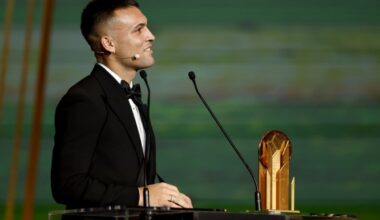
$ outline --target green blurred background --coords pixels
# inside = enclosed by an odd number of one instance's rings
[[[253,210],[253,185],[247,172],[198,99],[187,76],[188,71],[193,70],[197,75],[198,86],[241,152],[252,167],[257,172],[257,150],[260,139],[267,131],[275,129],[285,132],[291,139],[293,150],[291,165],[291,176],[296,176],[296,209],[306,213],[348,213],[357,215],[361,219],[378,219],[380,215],[380,148],[380,2],[376,0],[298,0],[290,1],[276,0],[191,0],[140,0],[141,7],[149,19],[149,25],[156,37],[155,48],[156,65],[147,71],[152,92],[152,117],[158,144],[158,168],[161,175],[193,198],[194,206],[200,208],[227,208],[231,210]],[[71,85],[89,73],[95,61],[79,30],[79,20],[81,11],[88,1],[78,0],[56,0],[53,23],[42,137],[36,194],[36,219],[46,219],[47,211],[64,208],[53,201],[50,190],[50,165],[54,131],[54,109],[60,98]],[[8,184],[12,141],[14,136],[15,116],[22,57],[26,1],[16,0],[11,39],[10,63],[6,85],[5,109],[0,136],[0,219],[3,215]],[[43,2],[37,0],[36,12],[27,99],[17,197],[17,216],[19,216],[24,195],[24,184],[30,135],[34,90]],[[3,34],[5,0],[0,0],[0,29]]]

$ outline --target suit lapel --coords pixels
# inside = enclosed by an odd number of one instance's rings
[[[132,110],[125,94],[122,88],[118,83],[108,72],[98,65],[95,66],[91,74],[95,77],[103,89],[105,93],[107,101],[111,109],[117,116],[122,123],[125,129],[127,134],[131,139],[136,152],[140,162],[140,164],[142,163],[144,155],[143,156],[142,146],[138,132],[137,126],[134,118]]]

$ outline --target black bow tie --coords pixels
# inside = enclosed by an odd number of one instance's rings
[[[140,102],[135,104],[140,104],[141,102],[141,92],[140,85],[138,84],[133,85],[132,89],[126,81],[122,80],[121,83],[121,85],[124,90],[126,94],[128,99],[131,98],[133,101],[138,102]]]

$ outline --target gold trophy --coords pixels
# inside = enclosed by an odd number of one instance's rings
[[[262,196],[262,204],[263,210],[285,212],[299,213],[294,208],[295,177],[292,178],[291,187],[289,185],[289,174],[290,162],[292,151],[291,144],[289,138],[282,132],[273,130],[264,135],[259,144],[259,190]]]

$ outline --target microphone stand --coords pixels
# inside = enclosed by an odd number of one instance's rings
[[[196,92],[208,111],[221,130],[223,134],[230,144],[241,161],[248,171],[254,183],[256,192],[255,193],[255,205],[256,211],[261,211],[261,197],[260,193],[258,189],[257,183],[252,170],[249,166],[232,141],[227,133],[222,126],[219,121],[216,117],[199,91],[195,80],[195,73],[191,70],[188,74],[188,75],[191,81],[193,82]]]
[[[149,190],[147,186],[147,162],[150,152],[150,144],[148,148],[147,149],[148,144],[147,143],[148,138],[146,138],[145,141],[145,145],[146,149],[144,157],[144,179],[143,198],[144,212],[142,213],[145,220],[149,220],[153,219],[153,214],[151,209],[150,208],[150,199]],[[150,89],[149,85],[147,81],[147,76],[146,71],[142,70],[141,72],[140,70],[140,75],[143,79],[147,87],[148,92],[147,111],[147,117],[145,114],[142,108],[141,109],[142,115],[145,120],[148,127],[146,130],[147,136],[149,135],[150,138],[150,133],[149,129],[150,125]]]
[[[147,100],[147,106],[148,112],[147,116],[149,123],[150,124],[151,124],[150,113],[150,93],[151,95],[149,84],[147,80],[147,74],[145,70],[141,70],[140,73],[141,78],[143,79],[146,85],[148,93]],[[165,181],[161,176],[156,173],[157,179],[158,177],[159,182],[165,182]]]

